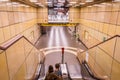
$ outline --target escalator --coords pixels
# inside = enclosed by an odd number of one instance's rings
[[[87,67],[86,65],[85,67],[86,63],[81,64],[81,68],[82,78],[76,78],[78,77],[74,78],[76,77],[71,77],[72,73],[71,75],[70,72],[68,68],[68,64],[66,62],[65,64],[61,64],[61,71],[63,76],[63,80],[101,80],[99,79],[98,79],[92,75],[92,71],[91,73],[89,69],[89,72]],[[35,80],[44,80],[45,78],[45,73],[46,75],[45,70],[45,65],[44,64],[40,64],[40,67],[38,67],[38,71],[40,72],[36,72],[36,76]]]

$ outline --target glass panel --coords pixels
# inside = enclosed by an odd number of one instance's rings
[[[117,38],[116,46],[115,50],[115,54],[114,58],[118,61],[120,62],[120,38]]]
[[[7,58],[8,66],[10,77],[10,79],[14,79],[13,78],[18,70],[19,70],[20,67],[23,63],[25,59],[24,50],[23,38],[21,39],[14,44],[6,50],[6,54]]]
[[[26,40],[27,39],[22,38],[21,39],[16,42],[16,43],[11,46],[5,51],[0,50],[1,54],[0,52],[0,79],[5,80],[9,80],[7,79],[10,77],[10,80],[19,80],[32,79],[34,75],[36,68],[38,64],[38,62],[39,64],[41,60],[41,56],[44,56],[42,55],[41,55],[39,50],[38,50],[31,44]],[[9,72],[9,77],[8,77],[8,70]],[[8,63],[6,65],[6,61]],[[8,67],[7,69],[7,65],[8,64]],[[6,55],[5,53],[6,51]]]
[[[0,53],[0,79],[3,80],[8,80],[9,79],[7,66],[5,53],[4,51]]]
[[[107,54],[113,57],[114,48],[115,46],[115,42],[116,38],[112,39],[98,46],[105,51],[106,53],[107,51]]]
[[[97,48],[96,53],[96,62],[104,71],[104,73],[105,71],[107,75],[110,76],[112,63],[112,57],[107,54],[99,48]]]
[[[87,51],[83,53],[79,54],[79,58],[80,62],[82,60],[86,60],[86,61],[88,64],[90,68],[94,73],[94,74],[96,77],[107,78],[107,80],[118,80],[120,79],[119,74],[120,76],[120,69],[119,71],[120,67],[120,53],[119,55],[120,50],[119,49],[120,45],[120,41],[119,37],[116,37],[108,41],[93,48],[88,50],[89,51]]]
[[[111,76],[111,80],[120,80],[120,63],[118,63],[118,62],[114,60],[113,63],[112,72]]]
[[[13,79],[14,80],[25,80],[26,72],[26,67],[25,63],[24,63],[17,72]]]

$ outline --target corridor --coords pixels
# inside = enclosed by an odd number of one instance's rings
[[[55,27],[51,27],[49,32],[46,32],[46,34],[41,36],[41,37],[38,42],[36,46],[37,46],[38,49],[42,49],[46,48],[50,49],[55,48],[57,49],[57,47],[59,48],[60,46],[61,48],[64,47],[67,48],[65,47],[77,48],[75,49],[79,48],[80,49],[81,47],[81,50],[85,50],[86,49],[82,44],[82,43],[77,41],[75,38],[75,37],[72,36],[72,34],[70,34],[67,27],[61,27],[55,26],[57,27],[53,26]],[[71,53],[71,51],[66,52],[65,50],[64,55],[64,63],[67,63],[68,67],[68,69],[70,73],[71,78],[76,78],[80,79],[82,78],[81,73],[81,68],[78,60],[75,54]],[[62,56],[61,51],[54,51],[54,49],[52,53],[51,51],[50,53],[46,55],[44,64],[45,66],[45,74],[46,74],[48,70],[48,66],[51,65],[55,66],[56,63],[61,63],[62,59]]]
[[[74,38],[76,37],[71,36],[74,34],[70,34],[69,31],[68,27],[56,26],[57,27],[54,26],[49,29],[47,29],[47,31],[45,35],[42,35],[36,45],[37,48],[39,49],[43,48],[47,48],[48,46],[48,48],[55,47],[72,47],[79,48],[85,50],[86,49],[81,42],[79,42]]]

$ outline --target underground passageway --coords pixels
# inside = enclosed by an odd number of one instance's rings
[[[50,65],[54,65],[53,66],[57,63],[61,63],[62,58],[61,49],[58,48],[63,48],[67,49],[67,48],[71,49],[66,51],[65,49],[64,58],[64,63],[67,63],[69,72],[71,77],[72,78],[76,78],[80,79],[82,78],[81,73],[81,68],[79,62],[77,58],[77,49],[85,50],[86,49],[82,44],[81,42],[76,41],[76,39],[72,36],[73,35],[69,33],[69,29],[67,27],[63,27],[59,26],[59,27],[56,26],[55,28],[55,26],[50,28],[49,29],[46,33],[47,34],[42,35],[38,42],[36,46],[38,46],[36,47],[42,51],[42,49],[45,55],[46,53],[45,58],[44,65],[45,69],[45,73],[43,74],[46,74],[48,70],[48,66]],[[46,49],[48,49],[48,53],[47,50],[43,50]],[[39,80],[42,78],[40,76]],[[76,49],[75,50],[71,51],[73,50],[72,49]],[[42,76],[45,77],[45,76],[46,75]]]
[[[45,30],[47,31],[46,34],[42,35],[36,45],[37,48],[39,49],[49,47],[49,48],[52,47],[62,47],[60,46],[67,47],[72,47],[79,48],[84,50],[87,49],[83,46],[84,45],[80,43],[82,42],[78,42],[72,35],[72,34],[69,33],[69,29],[66,27],[58,26],[60,27],[56,26],[57,27],[54,26],[50,28],[48,27],[49,28]]]

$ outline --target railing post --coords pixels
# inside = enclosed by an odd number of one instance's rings
[[[62,65],[64,62],[64,48],[60,48],[62,49]]]

